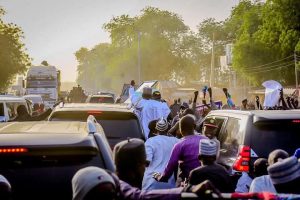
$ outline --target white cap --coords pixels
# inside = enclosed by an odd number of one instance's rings
[[[199,155],[212,156],[216,156],[217,154],[217,143],[215,141],[208,139],[201,139],[199,143]]]
[[[100,168],[91,166],[79,170],[74,176],[72,179],[73,200],[82,200],[88,192],[96,186],[102,183],[110,183],[115,186],[115,183],[112,177],[104,170]]]

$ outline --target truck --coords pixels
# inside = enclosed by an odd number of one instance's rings
[[[60,78],[60,70],[59,70],[54,66],[34,66],[30,67],[27,73],[26,80],[26,95],[41,95],[42,97],[46,107],[53,107],[53,105],[57,102],[59,98],[60,86],[61,85]]]

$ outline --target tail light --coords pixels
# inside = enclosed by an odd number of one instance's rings
[[[251,148],[248,146],[240,146],[239,150],[239,154],[237,160],[234,162],[233,167],[234,170],[244,172],[249,172],[249,168],[250,156]]]
[[[95,110],[92,110],[87,112],[89,115],[99,114],[97,115],[102,114],[102,111]]]
[[[28,149],[24,148],[0,148],[0,154],[4,154],[19,153],[24,153],[28,152]]]

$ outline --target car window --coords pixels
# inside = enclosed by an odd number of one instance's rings
[[[233,155],[231,156],[237,155],[239,146],[241,144],[242,140],[242,136],[239,130],[240,130],[241,119],[233,118],[229,117],[227,121],[224,129],[221,134],[220,133],[218,140],[219,138],[221,149],[226,149],[228,154]]]
[[[90,101],[88,102],[93,103],[114,103],[114,101],[112,97],[91,97]]]
[[[226,118],[217,116],[208,116],[208,118],[207,116],[202,124],[201,128],[203,128],[203,124],[208,123],[209,123],[210,120],[213,119],[215,120],[218,126],[218,130],[216,134],[217,139],[218,138],[224,122]]]
[[[100,123],[104,130],[106,136],[107,136],[108,140],[113,139],[117,139],[121,140],[129,138],[127,137],[134,138],[142,138],[143,136],[137,117],[133,113],[121,112],[97,112],[93,113],[86,111],[82,112],[72,111],[67,112],[55,112],[50,116],[49,121],[68,121],[72,120],[79,121],[86,121],[87,117],[92,114],[95,116],[96,120]]]
[[[98,119],[96,118],[97,120],[102,126],[106,134],[108,139],[111,138],[118,138],[127,139],[128,137],[133,138],[140,138],[141,134],[139,131],[138,122],[134,119],[124,120],[110,119],[112,120]]]
[[[13,199],[72,199],[72,194],[71,181],[74,174],[80,169],[89,166],[97,166],[103,168],[105,168],[101,155],[86,155],[50,156],[40,155],[19,157],[13,156],[12,157],[4,156],[0,157],[1,166],[0,167],[0,174],[6,177],[11,183],[13,190]],[[44,196],[37,196],[42,194]]]
[[[5,116],[4,109],[4,104],[2,103],[0,103],[0,116]]]
[[[270,152],[276,149],[282,149],[286,151],[291,155],[293,154],[296,149],[300,147],[300,133],[299,135],[300,125],[299,120],[274,120],[276,121],[271,121],[256,123],[254,125],[254,130],[251,131],[251,146],[256,153],[260,157],[267,157]]]

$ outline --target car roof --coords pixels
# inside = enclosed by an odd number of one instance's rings
[[[83,141],[89,134],[87,130],[87,123],[81,122],[63,122],[59,121],[55,122],[51,121],[41,121],[37,122],[16,122],[0,123],[0,146],[21,145],[67,145],[79,143]]]
[[[270,120],[289,119],[300,119],[300,110],[254,110],[250,111],[232,110],[215,110],[208,114],[210,115],[217,114],[223,116],[227,116],[225,115],[232,114],[245,115],[252,116],[256,118],[256,121],[261,121],[258,119]]]
[[[28,98],[33,97],[37,97],[42,98],[42,96],[41,95],[37,95],[31,94],[33,95],[24,95],[23,98],[30,97]]]
[[[63,104],[63,106],[56,106],[54,110],[55,112],[58,111],[87,111],[94,110],[101,111],[106,112],[104,111],[111,112],[123,112],[132,113],[132,110],[128,109],[127,108],[125,105],[115,104],[111,104],[87,103],[66,103],[68,104]]]
[[[19,101],[17,102],[23,101],[21,102],[27,101],[22,97],[12,96],[4,95],[0,95],[0,101]]]

